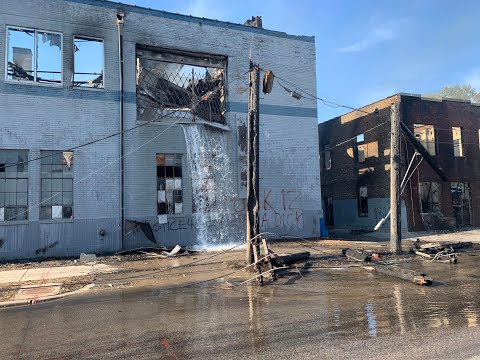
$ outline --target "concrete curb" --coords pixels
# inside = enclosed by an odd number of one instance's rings
[[[76,295],[87,291],[94,287],[93,283],[85,286],[77,290],[61,294],[41,297],[35,299],[21,300],[16,300],[10,301],[0,302],[0,308],[12,307],[16,306],[25,305],[30,305],[38,303],[43,302],[64,298],[70,296]]]

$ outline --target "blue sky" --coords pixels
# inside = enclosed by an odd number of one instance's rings
[[[160,0],[128,0],[133,4],[162,10],[238,23],[242,23],[253,15],[262,15],[264,28],[281,31],[297,35],[314,35],[316,39],[318,96],[336,100],[353,107],[362,106],[398,92],[423,93],[433,92],[446,85],[470,83],[480,92],[480,27],[478,17],[480,13],[480,1],[472,0],[453,1],[449,0],[409,0],[404,2],[385,0],[358,1],[290,0],[269,0],[265,1],[251,0],[225,2],[208,0],[166,1]],[[347,109],[326,107],[319,102],[319,122],[346,113]]]

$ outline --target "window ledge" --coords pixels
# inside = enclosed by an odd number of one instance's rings
[[[59,83],[41,83],[30,81],[19,81],[7,79],[4,79],[5,83],[10,84],[17,84],[31,86],[36,86],[54,88],[63,88],[63,82],[58,84]]]
[[[29,220],[14,220],[12,221],[0,221],[0,226],[20,225],[27,225],[29,224]]]
[[[74,86],[70,86],[71,89],[86,91],[105,91],[105,87],[98,88],[90,87],[84,87]]]
[[[45,219],[43,220],[39,220],[39,223],[42,224],[54,224],[69,223],[73,223],[74,221],[74,219]]]

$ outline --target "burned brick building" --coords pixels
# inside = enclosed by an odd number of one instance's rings
[[[480,106],[467,101],[451,99],[433,99],[411,94],[400,94],[379,101],[318,125],[320,146],[322,197],[327,227],[372,230],[378,222],[388,214],[390,207],[390,127],[391,105],[395,99],[400,99],[400,119],[407,127],[401,133],[401,177],[404,181],[401,209],[402,227],[411,231],[422,230],[449,229],[480,225]],[[414,145],[425,150],[436,166],[432,166],[416,149]],[[388,229],[388,225],[384,225],[382,229]]]
[[[0,113],[0,260],[54,256],[74,256],[84,252],[105,253],[145,246],[199,245],[239,243],[244,241],[245,225],[247,118],[250,60],[316,95],[315,38],[310,36],[297,36],[262,28],[260,16],[243,25],[171,13],[102,0],[0,0]],[[283,235],[318,236],[321,212],[316,100],[294,98],[281,87],[274,84],[272,92],[263,96],[260,102],[260,229]]]

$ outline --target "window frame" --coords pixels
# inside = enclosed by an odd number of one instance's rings
[[[73,88],[76,89],[89,90],[100,91],[105,90],[106,86],[106,82],[105,69],[106,64],[105,57],[106,59],[105,46],[105,40],[106,39],[92,36],[87,36],[78,34],[74,34],[72,38],[72,49],[73,53],[72,60],[72,79],[71,83]],[[98,41],[102,41],[102,59],[103,79],[103,83],[102,87],[88,87],[76,86],[74,85],[75,77],[75,51],[74,53],[75,39],[80,38],[87,40]]]
[[[463,127],[459,126],[453,126],[451,127],[452,131],[451,133],[452,135],[453,153],[453,157],[456,158],[462,158],[466,157],[465,153],[464,140],[464,131]],[[454,133],[455,129],[459,129],[460,133],[460,140],[458,148],[460,149],[460,155],[457,156],[455,153],[456,143],[455,145]]]
[[[34,85],[39,86],[62,87],[64,83],[63,78],[64,72],[63,33],[55,31],[46,30],[42,29],[36,29],[27,27],[11,25],[6,25],[5,42],[5,59],[4,63],[5,67],[4,80],[9,83],[24,84]],[[8,71],[9,41],[9,30],[22,30],[27,31],[34,32],[34,55],[34,81],[19,81],[11,79],[8,79]],[[60,62],[61,66],[60,73],[60,83],[47,83],[37,82],[37,66],[38,48],[37,33],[42,32],[60,35],[60,45],[61,43],[60,54],[61,57]]]
[[[366,153],[367,153],[368,147],[367,149],[367,144],[365,140],[365,133],[361,133],[357,135],[356,134],[355,141],[356,161],[359,163],[364,163],[368,157]],[[362,149],[363,156],[363,160],[360,159],[360,151],[359,146],[365,147],[366,148]],[[362,140],[358,141],[360,137]]]
[[[363,185],[358,185],[357,190],[357,216],[361,218],[368,217],[369,217],[368,200],[368,186],[365,184],[361,184]],[[362,204],[361,206],[362,199],[361,201],[362,197],[360,194],[361,192],[361,188],[365,188],[367,192],[366,201],[366,207],[367,212],[365,213],[361,211],[362,209]]]
[[[156,206],[156,216],[166,216],[167,218],[171,216],[185,216],[184,190],[184,159],[185,153],[161,152],[156,152],[155,155],[155,171],[156,193]],[[178,191],[178,189],[173,189],[173,212],[169,213],[168,210],[168,204],[166,194],[167,193],[166,184],[167,177],[166,170],[167,167],[173,167],[173,175],[174,182],[178,177],[175,176],[175,168],[180,167],[181,171],[181,190],[180,188],[182,199],[182,210],[179,214],[175,212],[175,191]],[[165,174],[163,178],[165,179],[165,196],[165,213],[159,214],[159,206],[160,202],[158,198],[158,192],[163,190],[159,190],[158,185],[158,181],[159,177],[157,176],[158,168],[159,166],[163,166],[165,169]],[[180,158],[180,166],[173,165],[157,165],[157,156],[161,155],[165,156],[165,162],[167,156],[174,156]]]
[[[55,223],[70,222],[74,222],[75,216],[75,190],[74,192],[75,184],[75,162],[76,152],[72,151],[52,150],[44,150],[40,150],[40,153],[45,152],[51,152],[50,157],[53,157],[54,153],[62,152],[62,159],[64,152],[71,152],[73,155],[73,161],[72,166],[74,166],[73,173],[71,177],[64,177],[62,169],[62,177],[52,177],[52,171],[49,171],[50,177],[44,177],[42,170],[42,165],[60,165],[58,164],[45,164],[42,162],[43,158],[41,159],[39,175],[39,187],[40,185],[39,191],[40,201],[38,206],[39,208],[38,218],[40,223]],[[63,204],[63,192],[71,192],[69,191],[63,191],[63,180],[70,179],[72,180],[72,202],[71,206],[72,214],[70,218],[63,218],[63,207],[68,206]],[[42,201],[42,193],[44,192],[42,189],[42,183],[44,179],[50,179],[48,180],[58,179],[62,180],[62,191],[49,191],[51,195],[48,199]],[[53,218],[53,208],[52,202],[54,197],[60,193],[62,196],[62,218]],[[42,205],[48,200],[50,200],[50,205],[49,205],[52,209],[52,217],[48,218],[42,218],[42,208],[46,205]]]
[[[0,178],[3,179],[25,180],[27,181],[27,191],[22,193],[26,193],[26,203],[25,207],[26,219],[21,219],[5,220],[5,210],[7,206],[5,204],[3,205],[4,211],[4,219],[0,221],[0,225],[4,225],[27,224],[30,220],[30,211],[29,202],[31,194],[30,193],[30,177],[29,170],[30,172],[30,167],[28,163],[30,156],[30,150],[26,149],[3,149],[2,147],[1,151],[7,151],[26,152],[26,161],[25,165],[27,166],[26,177],[18,177],[18,172],[17,170],[15,178],[9,178],[6,174],[6,170],[5,173],[5,177]],[[17,203],[18,191],[15,191],[16,197],[16,203],[15,207],[17,208],[19,207]],[[5,163],[5,169],[9,166],[14,165]],[[11,193],[5,190],[1,193]],[[15,217],[19,216],[17,214]],[[5,186],[6,188],[6,181]]]
[[[435,124],[430,124],[417,123],[413,124],[413,133],[417,141],[420,142],[431,156],[437,156],[438,151],[437,144],[437,130]],[[433,146],[434,154],[432,154],[429,150],[429,144],[432,143],[428,141],[427,127],[431,127],[433,131],[433,138],[434,136]],[[425,136],[426,140],[425,141],[425,146],[420,139],[416,137],[416,134],[415,129],[420,127],[424,127],[425,131]]]
[[[325,170],[331,170],[332,168],[332,163],[330,147],[330,143],[323,146],[324,150],[323,158],[324,160],[324,166]],[[328,155],[328,163],[327,160],[327,153]]]

